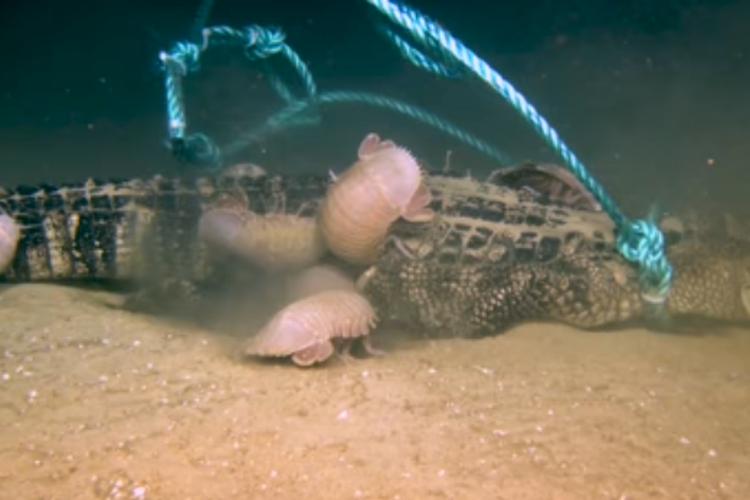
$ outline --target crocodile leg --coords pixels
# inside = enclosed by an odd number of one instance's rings
[[[598,329],[632,321],[651,321],[650,310],[641,297],[635,270],[617,256],[581,251],[562,255],[547,262],[506,262],[491,264],[448,263],[428,258],[406,259],[394,244],[361,279],[359,285],[381,315],[407,321],[438,336],[480,336],[496,334],[524,321],[552,321],[587,329]],[[748,298],[750,294],[750,254],[725,243],[721,248],[690,248],[672,256],[675,275],[671,294],[666,305],[667,313],[676,320],[694,317],[719,321],[750,321]]]
[[[677,316],[697,317],[736,322],[750,321],[750,245],[745,241],[730,239],[724,239],[686,245],[671,253],[670,258],[675,274],[668,305],[670,314]]]
[[[641,311],[636,287],[621,283],[616,272],[606,265],[596,264],[585,259],[559,259],[553,262],[520,264],[511,263],[477,266],[441,263],[433,260],[409,260],[385,257],[359,282],[363,292],[382,314],[411,323],[430,332],[431,335],[472,337],[496,334],[522,321],[558,321],[584,328],[592,328],[627,319]]]

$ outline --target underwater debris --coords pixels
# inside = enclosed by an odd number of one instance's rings
[[[516,166],[496,170],[488,177],[488,182],[516,189],[528,188],[552,202],[580,210],[601,211],[602,207],[593,194],[576,177],[572,172],[562,166],[551,164],[539,165],[528,162]]]

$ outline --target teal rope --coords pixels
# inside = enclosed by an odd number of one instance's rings
[[[222,165],[226,156],[232,156],[260,137],[284,128],[319,124],[317,105],[341,102],[357,102],[385,108],[404,114],[438,129],[452,136],[502,164],[511,164],[509,158],[498,150],[435,115],[399,101],[363,92],[331,92],[318,97],[317,90],[313,77],[297,54],[284,43],[284,34],[279,30],[252,26],[243,31],[224,26],[203,29],[203,39],[201,45],[183,42],[176,45],[172,52],[159,54],[164,67],[169,121],[169,134],[174,148],[181,148],[177,153],[189,162],[203,164],[215,170]],[[217,46],[242,47],[250,60],[265,59],[276,53],[282,53],[296,70],[303,82],[306,95],[301,98],[296,97],[266,63],[264,68],[275,91],[288,106],[272,117],[258,130],[220,149],[209,136],[196,133],[187,136],[184,100],[182,90],[182,78],[199,69],[200,55],[209,48]],[[437,65],[429,68],[424,57],[424,67],[444,76],[456,76],[456,70],[445,65],[442,71]],[[393,34],[394,43],[407,47],[407,42]],[[404,47],[404,53],[419,60],[418,51],[409,51]]]
[[[297,72],[303,83],[307,98],[315,97],[317,90],[313,77],[302,60],[285,42],[285,35],[282,30],[275,28],[265,28],[254,25],[243,30],[239,30],[225,26],[219,26],[202,29],[202,44],[186,42],[177,43],[170,52],[161,52],[159,55],[165,75],[165,85],[170,143],[175,154],[187,161],[203,164],[215,169],[220,167],[223,162],[223,156],[219,147],[206,134],[194,134],[186,137],[186,121],[182,81],[187,75],[198,70],[202,53],[213,47],[226,46],[242,48],[250,61],[266,59],[275,54],[282,53]],[[287,102],[294,100],[293,95],[282,81],[275,76],[270,80],[276,92]]]
[[[504,154],[485,142],[446,121],[438,116],[422,109],[391,98],[365,92],[347,91],[325,92],[311,99],[294,102],[268,119],[264,125],[235,142],[228,145],[223,148],[227,156],[232,156],[252,142],[259,142],[264,137],[279,130],[297,126],[303,126],[317,123],[317,113],[314,118],[309,116],[311,107],[320,104],[330,104],[347,102],[364,104],[389,109],[431,126],[455,138],[504,165],[509,165],[513,162]]]
[[[583,165],[548,123],[524,97],[485,62],[459,41],[436,23],[413,9],[389,0],[366,0],[392,21],[408,31],[416,41],[441,59],[460,63],[488,84],[511,104],[561,157],[568,168],[595,197],[618,227],[617,248],[625,258],[639,266],[644,299],[653,304],[664,304],[669,294],[672,278],[672,269],[664,253],[664,238],[656,223],[647,219],[629,221],[599,183],[591,176]]]
[[[420,68],[436,75],[448,78],[457,78],[462,76],[461,72],[454,68],[443,62],[436,62],[411,45],[407,40],[381,24],[376,25],[384,36],[390,40],[403,57],[410,61],[411,63]]]

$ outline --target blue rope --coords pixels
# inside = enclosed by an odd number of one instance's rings
[[[202,53],[212,47],[225,46],[242,48],[251,61],[264,60],[277,53],[284,55],[301,78],[308,98],[314,97],[317,91],[315,83],[310,72],[302,60],[285,42],[285,33],[277,28],[264,28],[253,24],[243,30],[222,26],[202,29],[202,44],[187,42],[177,43],[170,52],[161,52],[159,55],[165,75],[165,87],[167,104],[169,141],[173,154],[180,160],[213,169],[219,169],[223,163],[223,155],[220,148],[209,136],[199,133],[186,135],[187,126],[185,112],[182,81],[187,75],[198,70]],[[277,93],[287,102],[292,102],[294,98],[291,92],[276,75],[270,80]]]
[[[451,67],[444,62],[437,62],[424,54],[399,35],[395,33],[390,29],[378,23],[377,27],[385,37],[389,39],[401,54],[404,57],[416,66],[436,75],[452,79],[463,76],[457,68]]]
[[[615,223],[618,230],[616,245],[621,254],[629,261],[639,265],[643,299],[652,304],[664,304],[669,294],[672,278],[672,269],[664,253],[664,238],[656,224],[647,219],[629,221],[599,183],[590,175],[584,166],[560,138],[557,133],[537,111],[514,87],[469,49],[436,23],[413,9],[389,0],[366,0],[393,22],[409,32],[416,41],[440,60],[451,60],[464,66],[488,84],[511,104],[561,157],[568,168],[595,197]],[[425,59],[432,60],[420,52]]]
[[[309,115],[311,106],[319,104],[330,104],[346,102],[360,103],[388,109],[403,114],[437,129],[463,142],[504,165],[509,165],[513,163],[507,156],[490,145],[439,117],[422,109],[391,98],[365,92],[347,91],[336,91],[320,94],[314,98],[294,102],[271,117],[258,129],[246,134],[240,139],[228,145],[223,148],[227,156],[232,156],[252,142],[259,142],[264,137],[279,130],[297,126],[317,124],[317,112],[312,119]]]
[[[226,158],[232,156],[249,144],[270,133],[289,127],[316,125],[320,120],[316,105],[343,102],[357,102],[385,108],[404,114],[438,129],[454,137],[504,165],[512,164],[507,156],[490,145],[440,118],[424,110],[393,99],[363,92],[332,92],[317,96],[317,89],[313,77],[297,54],[284,43],[284,34],[279,30],[251,26],[242,31],[224,26],[203,29],[202,44],[183,42],[176,44],[172,52],[160,54],[165,73],[165,82],[169,123],[170,146],[175,156],[185,162],[214,170],[222,166]],[[272,55],[281,52],[296,70],[303,82],[306,92],[305,98],[297,98],[268,65],[264,64],[271,85],[287,106],[271,118],[257,130],[223,148],[219,147],[208,135],[200,133],[186,134],[186,124],[184,100],[182,90],[182,79],[190,73],[198,70],[200,55],[209,48],[216,46],[242,47],[250,60],[266,59]],[[457,69],[447,64],[431,64],[429,59],[410,47],[404,39],[388,31],[392,41],[414,60],[423,62],[421,67],[443,76],[459,76]]]

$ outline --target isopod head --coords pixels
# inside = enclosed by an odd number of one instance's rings
[[[303,367],[308,367],[318,363],[322,363],[333,355],[335,350],[332,341],[326,341],[324,342],[318,342],[309,347],[296,352],[291,358],[296,365]]]
[[[10,264],[14,257],[20,236],[20,230],[18,226],[12,218],[6,214],[0,213],[0,274]]]
[[[249,341],[245,351],[247,355],[256,356],[283,357],[290,356],[307,349],[314,348],[317,344],[330,341],[326,336],[319,336],[309,322],[306,314],[294,306],[298,303],[294,303],[280,311]]]
[[[244,224],[244,219],[240,213],[236,211],[224,209],[215,209],[207,212],[201,216],[199,223],[199,235],[202,240],[210,244],[226,249],[232,249],[238,235]]]
[[[327,193],[319,214],[320,227],[329,250],[338,257],[352,264],[369,265],[374,262],[392,223],[401,217],[413,221],[428,221],[433,215],[428,206],[431,200],[431,193],[424,183],[423,174],[417,162],[409,152],[390,141],[381,141],[377,134],[371,133],[363,140],[358,151],[359,160],[337,178]]]
[[[398,211],[398,214],[408,220],[424,220],[430,217],[431,213],[427,207],[431,201],[431,193],[424,183],[424,175],[418,163],[410,152],[388,140],[381,140],[377,134],[369,133],[360,145],[358,152],[359,159],[369,176],[386,199],[391,207]]]

